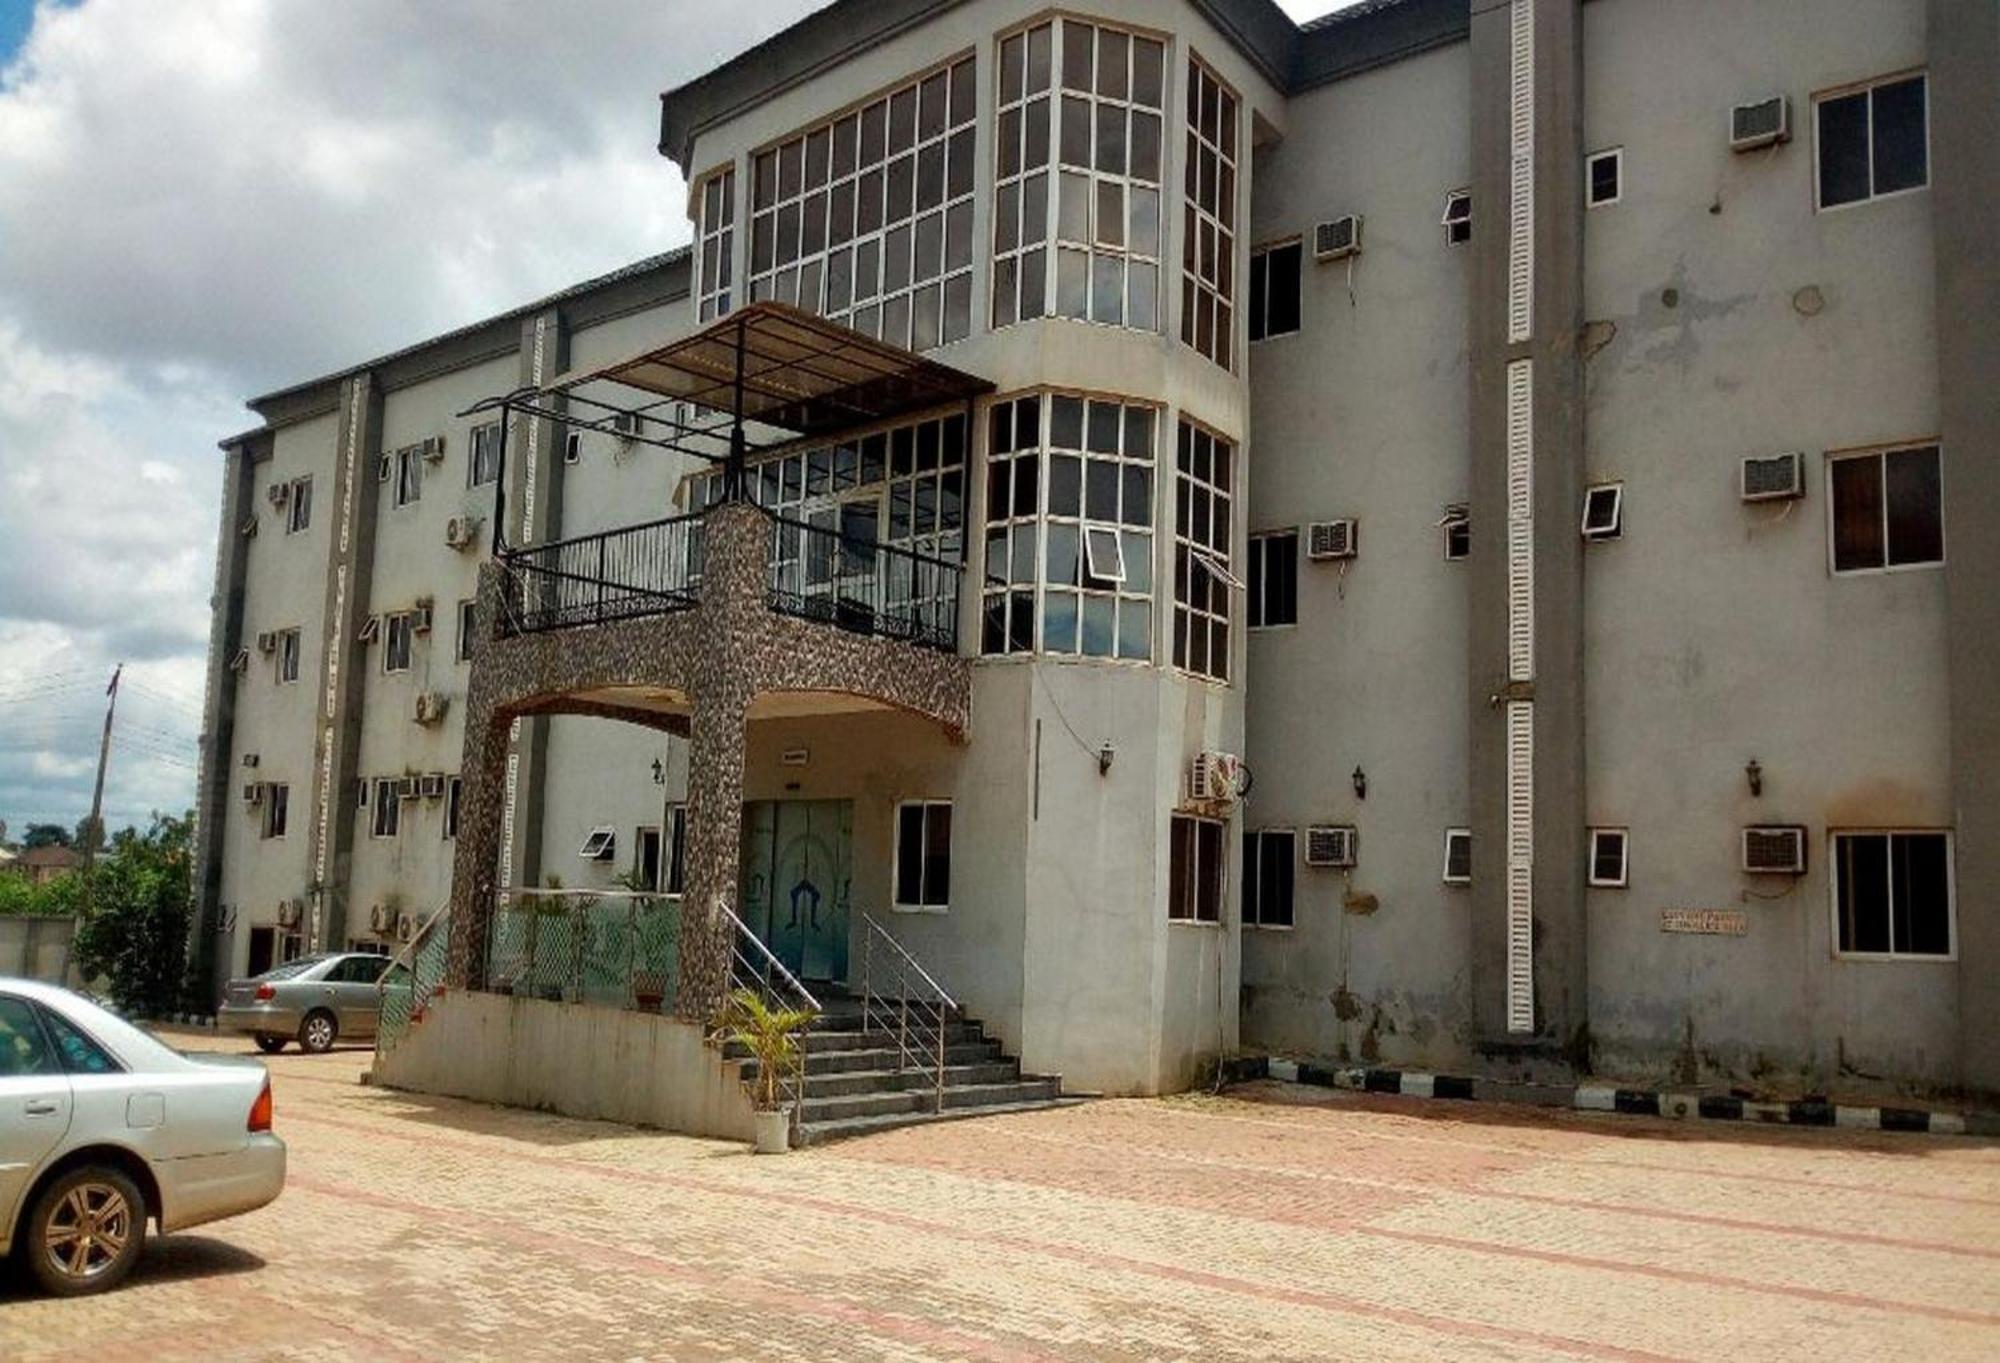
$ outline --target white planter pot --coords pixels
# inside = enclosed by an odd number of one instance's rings
[[[790,1110],[787,1106],[775,1110],[755,1112],[755,1140],[754,1149],[756,1154],[780,1154],[788,1152],[790,1140]]]

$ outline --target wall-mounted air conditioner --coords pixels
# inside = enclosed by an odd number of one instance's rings
[[[426,725],[438,723],[444,718],[448,704],[447,699],[443,694],[436,692],[422,692],[417,695],[414,708],[414,719],[417,724]]]
[[[267,489],[267,499],[273,508],[282,509],[288,502],[292,486],[287,482],[278,482],[270,485]]]
[[[1350,257],[1359,253],[1362,243],[1363,217],[1354,213],[1316,224],[1313,238],[1314,256],[1317,261],[1326,261]]]
[[[436,463],[441,462],[445,453],[445,438],[441,435],[425,438],[420,445],[422,456],[427,462]]]
[[[260,754],[255,752],[245,752],[241,759],[241,765],[246,768],[256,768],[260,762]]]
[[[300,925],[303,917],[303,902],[295,898],[280,901],[277,908],[277,918],[279,926],[287,928],[295,928]]]
[[[277,633],[273,631],[259,631],[256,636],[256,649],[261,654],[270,654],[275,652],[277,644]]]
[[[1188,780],[1188,799],[1194,802],[1233,802],[1243,792],[1244,769],[1240,756],[1216,751],[1202,751],[1190,761]]]
[[[392,931],[396,924],[397,914],[390,906],[378,903],[372,906],[370,912],[370,930],[378,934],[385,934]]]
[[[1803,496],[1805,491],[1803,474],[1804,456],[1798,452],[1769,456],[1756,456],[1743,459],[1741,467],[1741,499],[1746,502],[1795,499]]]
[[[420,788],[420,779],[415,773],[396,779],[396,792],[399,799],[414,799],[418,797]]]
[[[407,943],[415,937],[418,925],[414,914],[406,913],[399,915],[396,924],[396,935],[399,941]]]
[[[429,634],[433,625],[433,599],[429,597],[421,597],[415,602],[411,615],[411,625],[413,633],[419,635]]]
[[[1730,147],[1732,151],[1742,153],[1790,140],[1789,100],[1784,95],[1775,95],[1760,100],[1733,106],[1730,118]]]
[[[1793,825],[1744,827],[1741,836],[1741,868],[1745,873],[1803,875],[1807,868],[1807,833],[1805,827]]]
[[[1355,558],[1358,552],[1358,522],[1352,518],[1310,523],[1307,528],[1307,558],[1313,561],[1325,561]]]
[[[473,545],[482,522],[480,518],[469,516],[457,516],[449,519],[446,523],[444,537],[447,546],[456,549],[463,549]]]
[[[1304,860],[1309,867],[1350,868],[1356,864],[1358,838],[1354,827],[1339,825],[1310,826],[1306,829]]]
[[[420,779],[420,793],[423,798],[430,800],[442,798],[446,787],[446,778],[443,772],[425,773]]]
[[[261,782],[246,783],[241,789],[241,798],[244,805],[253,808],[261,805],[264,797],[264,786]]]

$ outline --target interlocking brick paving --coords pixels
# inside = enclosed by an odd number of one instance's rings
[[[360,1086],[366,1052],[273,1060],[279,1129],[292,1148],[286,1196],[260,1213],[153,1242],[129,1286],[107,1297],[61,1302],[34,1298],[16,1274],[0,1280],[0,1360],[507,1359],[581,1360],[1604,1359],[2000,1357],[2000,1149],[1976,1140],[1843,1131],[1765,1130],[1345,1094],[1272,1085],[1156,1101],[1118,1101],[915,1128],[764,1160],[731,1145]]]

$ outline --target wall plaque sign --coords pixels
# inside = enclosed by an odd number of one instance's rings
[[[1670,908],[1661,910],[1661,928],[1662,932],[1710,935],[1741,936],[1747,935],[1748,927],[1747,913],[1738,910]]]

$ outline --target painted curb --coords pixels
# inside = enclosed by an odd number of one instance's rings
[[[1416,1071],[1320,1066],[1307,1062],[1270,1058],[1236,1057],[1222,1065],[1227,1083],[1259,1078],[1361,1092],[1461,1101],[1503,1101],[1603,1113],[1759,1124],[1953,1135],[2000,1135],[2000,1112],[1959,1112],[1836,1104],[1820,1099],[1761,1102],[1725,1095],[1666,1090],[1628,1089],[1605,1085],[1533,1085]]]

